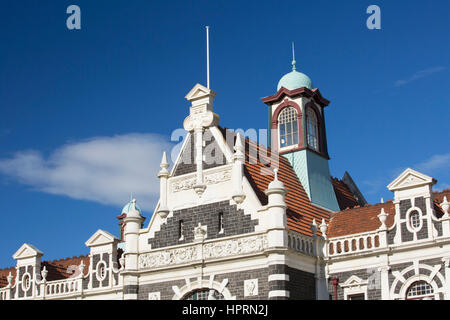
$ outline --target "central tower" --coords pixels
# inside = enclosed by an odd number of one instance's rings
[[[293,47],[292,71],[281,78],[277,87],[277,91],[274,95],[261,99],[269,108],[269,139],[268,143],[272,150],[287,158],[290,162],[307,193],[312,203],[332,211],[340,211],[330,177],[328,160],[330,159],[328,154],[325,125],[325,108],[329,103],[328,99],[323,98],[318,89],[314,87],[310,77],[296,70],[295,52]]]

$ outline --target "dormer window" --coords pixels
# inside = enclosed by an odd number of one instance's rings
[[[292,107],[288,107],[283,109],[280,114],[278,119],[279,121],[279,127],[280,147],[282,148],[287,147],[298,144],[298,117],[296,109]]]
[[[319,147],[318,136],[319,138],[318,129],[318,123],[317,116],[313,109],[309,108],[306,115],[307,135],[307,143],[309,147],[316,151],[319,151]]]

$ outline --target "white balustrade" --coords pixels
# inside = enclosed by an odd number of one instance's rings
[[[328,248],[328,256],[333,256],[344,255],[344,254],[364,252],[380,248],[380,235],[376,232],[369,233],[365,233],[357,235],[338,237],[329,239]]]
[[[45,286],[45,296],[47,297],[66,294],[76,293],[80,291],[81,287],[80,280],[76,278],[71,278],[67,279],[59,280],[47,282]]]
[[[290,231],[288,233],[288,247],[297,251],[305,254],[312,255],[314,254],[314,242],[313,238],[309,237],[306,236],[296,232]]]

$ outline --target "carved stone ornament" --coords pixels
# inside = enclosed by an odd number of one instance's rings
[[[202,226],[200,222],[197,227],[194,228],[194,239],[197,240],[204,240],[206,237],[207,232],[207,228],[206,226]]]
[[[224,257],[256,253],[264,251],[268,246],[267,235],[263,234],[240,238],[193,245],[185,247],[146,253],[139,256],[139,266],[141,269],[154,268],[181,264],[190,263],[204,259],[212,259]]]
[[[205,185],[211,185],[220,183],[231,179],[231,170],[226,170],[228,171],[223,171],[209,174],[205,175],[204,180]],[[197,178],[195,176],[194,178],[177,181],[172,182],[172,192],[174,193],[186,190],[192,189],[196,186],[197,182]]]
[[[238,255],[243,254],[253,253],[260,252],[267,248],[268,244],[266,235],[259,235],[243,238],[234,239],[213,243],[208,243],[204,245],[204,258],[207,259]]]
[[[199,259],[198,255],[199,253],[199,246],[190,246],[181,248],[162,251],[151,253],[143,254],[139,256],[139,264],[140,268],[154,268],[164,266],[188,263]]]
[[[244,295],[245,297],[250,296],[257,296],[258,294],[258,279],[250,279],[244,281]]]
[[[148,300],[161,300],[160,297],[160,292],[150,292],[148,295]]]

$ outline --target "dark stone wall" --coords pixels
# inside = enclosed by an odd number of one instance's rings
[[[394,242],[394,238],[397,231],[397,227],[396,225],[393,229],[387,232],[387,238],[388,244],[393,244]]]
[[[204,158],[203,165],[203,169],[207,169],[219,166],[226,164],[226,159],[219,147],[212,134],[208,128],[203,134],[203,152]],[[174,176],[177,176],[194,172],[196,171],[196,165],[195,158],[196,160],[195,137],[193,133],[188,135],[188,139],[189,139],[185,146],[185,148],[182,152],[182,156],[180,157],[180,161],[175,169]]]
[[[255,226],[259,222],[256,220],[251,220],[251,215],[245,215],[243,210],[237,210],[237,205],[230,205],[228,200],[220,202],[174,211],[172,217],[168,218],[166,223],[161,226],[161,230],[156,232],[154,238],[149,238],[148,242],[153,249],[169,246],[187,243],[192,243],[194,239],[194,229],[200,223],[207,226],[207,239],[212,239],[254,232]],[[223,220],[224,232],[219,234],[219,214],[223,213]],[[180,221],[183,221],[184,239],[180,241],[179,232]]]
[[[298,269],[291,268],[287,266],[286,269],[287,273],[289,276],[289,282],[287,282],[286,288],[290,293],[290,300],[316,300],[316,286],[315,275]]]

